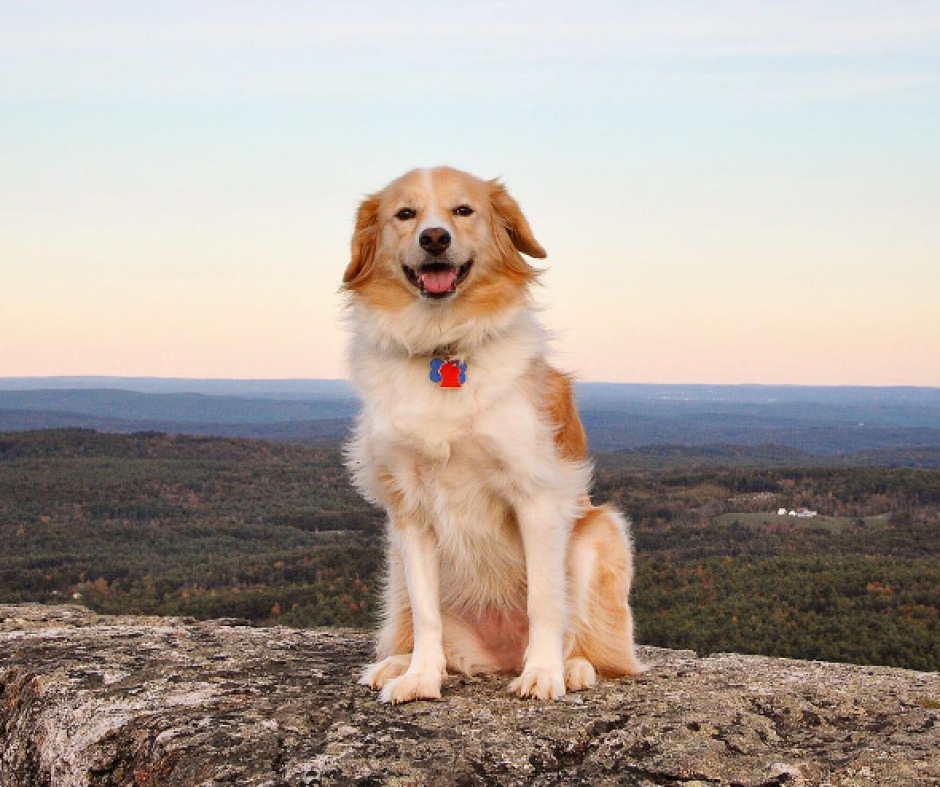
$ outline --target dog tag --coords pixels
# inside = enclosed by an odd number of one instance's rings
[[[443,360],[435,358],[430,360],[430,381],[438,383],[440,388],[447,389],[460,388],[466,381],[466,373],[467,367],[466,363],[461,362],[449,359]]]

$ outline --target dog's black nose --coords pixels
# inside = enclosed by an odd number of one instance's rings
[[[419,237],[419,243],[422,248],[432,255],[437,256],[443,253],[449,246],[451,242],[451,237],[447,230],[440,228],[429,228],[422,231]]]

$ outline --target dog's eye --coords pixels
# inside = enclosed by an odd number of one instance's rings
[[[415,218],[416,214],[415,210],[411,208],[401,208],[395,215],[396,218],[402,221],[406,221]]]
[[[453,210],[454,215],[466,217],[471,215],[475,212],[472,208],[466,205],[460,205]]]

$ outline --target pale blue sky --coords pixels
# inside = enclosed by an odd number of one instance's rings
[[[364,3],[268,2],[6,2],[0,8],[0,375],[105,373],[195,376],[341,376],[343,368],[337,287],[357,199],[410,167],[446,163],[507,181],[549,252],[545,320],[558,335],[558,361],[590,380],[940,384],[940,4],[934,2],[600,2]]]

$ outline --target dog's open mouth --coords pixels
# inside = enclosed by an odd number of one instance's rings
[[[434,299],[442,299],[453,295],[459,286],[467,276],[473,264],[471,260],[458,267],[444,262],[433,262],[423,264],[416,270],[407,265],[402,265],[403,270],[410,283],[417,288],[423,297]]]

